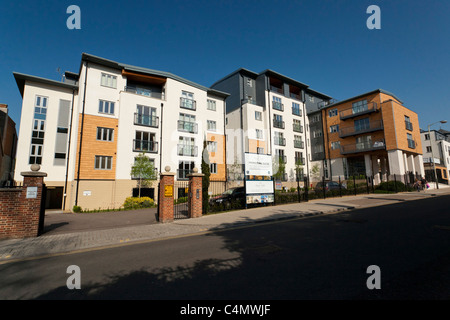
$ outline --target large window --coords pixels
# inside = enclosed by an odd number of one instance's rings
[[[48,98],[46,97],[40,96],[36,96],[35,105],[35,114],[47,115],[47,106]],[[45,120],[45,117],[42,119]]]
[[[196,110],[196,103],[194,99],[194,94],[189,92],[183,91],[182,90],[182,95],[180,100],[181,102],[180,107],[188,109]]]
[[[181,113],[179,114],[178,129],[180,131],[184,131],[192,133],[197,133],[197,128],[196,119],[195,115]]]
[[[216,111],[216,101],[208,99],[207,102],[207,109],[209,110]]]
[[[188,179],[188,174],[192,173],[193,168],[194,170],[195,164],[193,161],[181,161],[180,160],[179,165],[177,172],[177,176],[178,180],[183,180]]]
[[[114,135],[114,129],[110,128],[97,127],[97,140],[104,141],[113,141]]]
[[[110,101],[100,100],[99,101],[99,113],[114,115],[115,109],[115,103]]]
[[[150,107],[149,106],[137,105],[137,111],[135,115],[135,124],[146,126],[154,127],[158,127],[158,117],[156,117],[156,108]]]
[[[334,109],[330,109],[329,112],[329,117],[332,117],[337,116],[338,112],[338,111],[335,107]]]
[[[216,121],[208,120],[207,121],[207,130],[212,131],[216,131]]]
[[[43,146],[41,145],[32,144],[31,146],[30,153],[29,164],[42,164],[42,162]]]
[[[101,79],[101,85],[107,87],[113,88],[117,88],[117,77],[109,74],[103,73],[102,72]]]
[[[362,101],[354,102],[352,105],[352,110],[353,114],[359,113],[364,111],[368,110],[368,105],[367,100],[360,100]]]
[[[110,156],[95,156],[95,169],[98,170],[111,170],[112,168],[112,157]]]
[[[217,142],[215,141],[207,141],[207,150],[210,152],[217,152]]]
[[[255,120],[261,121],[262,119],[262,112],[258,111],[255,111]]]
[[[355,120],[354,122],[354,126],[355,132],[361,131],[364,130],[370,129],[370,123],[369,118],[362,118],[364,119]]]
[[[142,131],[136,131],[133,151],[140,152],[153,152],[153,153],[158,151],[157,148],[158,145],[156,141],[156,135],[153,133]]]
[[[334,133],[339,131],[339,125],[334,125],[330,126],[330,133]]]

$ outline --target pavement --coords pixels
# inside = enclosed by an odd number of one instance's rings
[[[394,194],[365,194],[332,198],[311,200],[306,202],[269,206],[205,215],[199,218],[178,220],[168,223],[159,223],[156,218],[156,209],[99,213],[87,213],[71,214],[52,211],[46,212],[44,232],[41,236],[34,238],[0,240],[0,264],[8,263],[17,261],[35,259],[94,250],[98,250],[131,244],[157,241],[196,234],[202,234],[224,230],[230,228],[235,228],[290,219],[314,217],[318,215],[333,214],[356,209],[380,206],[441,196],[450,195],[450,187],[446,185],[440,185],[439,190],[432,187],[426,191],[416,192],[406,192]]]

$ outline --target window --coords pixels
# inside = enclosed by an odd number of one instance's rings
[[[113,88],[117,88],[117,77],[109,74],[103,73],[102,72],[101,81],[101,85],[107,87]]]
[[[183,156],[197,156],[197,149],[195,145],[195,140],[194,138],[186,137],[181,137],[180,135],[179,139],[178,148],[178,155]]]
[[[276,114],[274,114],[273,119],[273,126],[277,128],[281,128],[284,129],[284,125],[283,116]]]
[[[110,101],[99,100],[99,113],[109,114],[114,115],[115,107],[115,103]]]
[[[216,101],[208,99],[207,102],[207,109],[209,110],[216,111]]]
[[[98,170],[111,170],[112,168],[112,157],[110,156],[95,156],[95,169]]]
[[[280,110],[278,111],[283,111],[283,108],[282,99],[278,97],[274,96],[273,97],[273,109]]]
[[[310,102],[314,102],[314,97],[313,96],[309,96],[309,100]]]
[[[322,131],[320,130],[316,130],[314,131],[313,132],[313,138],[323,137],[322,136]]]
[[[259,139],[263,139],[263,130],[261,129],[255,129],[256,131],[256,138]]]
[[[301,116],[302,115],[301,111],[300,106],[298,103],[292,102],[292,113],[295,115]]]
[[[156,141],[156,137],[155,133],[152,133],[144,131],[136,131],[133,149],[133,151],[138,152],[150,152],[154,153],[158,151],[158,144]]]
[[[183,131],[194,133],[197,133],[197,126],[196,119],[195,115],[180,113],[179,116],[178,126],[178,130]]]
[[[340,147],[340,141],[334,141],[336,142],[331,142],[331,149],[334,150],[339,149]]]
[[[212,131],[216,131],[216,121],[208,120],[207,121],[207,130]]]
[[[210,173],[213,174],[217,174],[217,163],[211,163],[210,166]]]
[[[315,115],[310,118],[310,123],[312,123],[319,122],[320,120],[320,115],[316,114],[318,115]]]
[[[262,119],[262,112],[258,111],[255,111],[255,120],[257,120],[261,121]]]
[[[180,107],[193,110],[196,110],[196,104],[194,98],[194,94],[189,92],[183,91],[182,90],[181,102]]]
[[[106,141],[113,141],[114,133],[114,129],[109,128],[97,127],[97,140]]]
[[[426,152],[431,152],[432,150],[431,146],[427,146],[426,148]]]
[[[47,97],[40,96],[36,96],[35,105],[35,114],[46,115],[47,111],[48,99]],[[45,118],[44,119],[45,121]]]
[[[301,121],[299,120],[294,119],[293,122],[293,130],[297,132],[301,132],[301,133],[303,132],[303,128],[301,124]]]
[[[329,117],[332,117],[337,116],[338,112],[337,108],[333,108],[335,109],[330,109],[329,112]]]
[[[42,150],[43,146],[41,145],[31,144],[30,156],[29,160],[29,164],[42,164]]]
[[[368,105],[367,100],[360,100],[362,101],[354,102],[352,105],[352,112],[353,114],[361,112],[368,110]]]
[[[330,126],[330,133],[334,133],[339,131],[339,125],[334,125]]]
[[[252,79],[248,78],[247,79],[247,86],[252,87]]]
[[[180,161],[179,164],[177,175],[178,179],[182,180],[188,178],[187,175],[193,172],[191,171],[194,169],[195,163],[191,161]]]
[[[370,129],[370,125],[369,118],[362,118],[364,119],[355,120],[354,123],[355,132],[364,130],[369,129]]]
[[[207,150],[210,152],[217,152],[217,142],[215,141],[207,141]]]
[[[45,126],[45,121],[43,120],[35,119],[33,128],[32,137],[35,138],[43,139],[44,138]]]
[[[425,140],[430,140],[430,135],[429,134],[425,134],[424,138],[425,136]]]

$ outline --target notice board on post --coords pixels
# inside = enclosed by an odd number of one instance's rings
[[[245,174],[246,178],[245,182],[246,190],[246,204],[274,203],[274,186],[272,178],[273,171],[272,166],[273,164],[271,155],[249,153],[245,153]],[[247,179],[247,177],[254,177],[251,179]]]

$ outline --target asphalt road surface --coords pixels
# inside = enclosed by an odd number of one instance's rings
[[[255,225],[216,232],[193,235],[158,241],[150,241],[138,244],[125,244],[121,247],[99,249],[38,259],[12,262],[0,265],[0,299],[158,299],[181,300],[191,299],[210,300],[309,300],[424,299],[450,299],[450,195],[434,198],[363,209],[328,215]],[[67,273],[67,268],[72,265],[79,266],[81,289],[68,290],[67,280],[72,274]],[[379,268],[380,289],[367,289],[367,279],[372,276],[367,267],[374,265]]]

